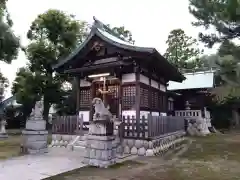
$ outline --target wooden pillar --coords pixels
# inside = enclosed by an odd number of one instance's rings
[[[166,90],[164,93],[163,91],[164,97],[164,108],[166,115],[167,113],[168,103],[167,92]]]
[[[161,115],[161,108],[160,105],[161,105],[160,99],[161,99],[160,96],[162,95],[160,94],[161,93],[161,90],[160,90],[161,85],[160,82],[158,82],[158,106],[159,106],[158,111],[159,111],[159,117]],[[159,80],[160,81],[160,80]]]
[[[76,111],[77,115],[78,115],[80,108],[80,79],[78,75],[77,77],[75,77],[76,92],[77,93],[76,96]]]
[[[94,99],[95,93],[95,85],[93,81],[91,82],[90,91],[90,97],[91,101],[92,101],[93,97]],[[92,102],[91,102],[90,103],[90,109],[89,122],[93,120],[93,109]]]
[[[122,74],[120,74],[122,73],[118,74],[119,84],[118,97],[119,101],[118,114],[118,119],[121,120],[122,118]]]
[[[148,82],[149,86],[148,84],[148,99],[149,109],[149,113],[152,114],[152,90],[151,81],[151,77],[148,73],[149,84]]]
[[[140,117],[141,119],[140,114],[140,73],[139,68],[135,68],[136,82],[136,97],[135,101],[136,109],[135,107],[136,113],[136,123],[137,137],[141,136],[140,135]]]

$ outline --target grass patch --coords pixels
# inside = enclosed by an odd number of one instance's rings
[[[43,179],[46,180],[75,180],[79,179],[79,176],[81,176],[81,178],[86,178],[87,180],[87,177],[96,175],[97,176],[99,174],[106,174],[113,173],[117,170],[121,170],[121,168],[125,168],[129,169],[130,168],[135,168],[145,164],[144,163],[132,160],[126,160],[126,161],[119,163],[117,163],[113,165],[108,168],[100,168],[93,166],[88,166],[73,170],[65,173],[59,174],[55,176],[49,178]]]
[[[240,172],[232,172],[230,173],[229,169],[221,167],[220,168],[216,166],[215,165],[214,163],[190,162],[185,162],[175,165],[171,166],[167,171],[167,172],[169,179],[176,180],[184,180],[188,179],[201,180],[238,180],[240,175]]]
[[[24,129],[7,129],[7,131],[8,135],[13,136],[20,136],[22,134],[22,130]]]
[[[5,139],[1,139],[0,142],[0,160],[6,159],[22,155],[24,155],[20,153],[20,147],[22,143],[22,135],[15,132],[18,132],[16,131],[12,131],[9,136],[9,137]],[[48,143],[51,143],[51,139],[52,137],[50,134],[48,137]]]
[[[240,176],[240,134],[235,133],[235,134],[212,135],[205,137],[194,137],[192,142],[187,150],[178,156],[178,158],[171,161],[171,159],[165,159],[157,157],[150,157],[152,158],[145,157],[136,161],[134,160],[128,160],[124,162],[113,165],[106,169],[97,168],[88,166],[45,179],[46,180],[84,180],[88,179],[95,180],[118,180],[122,179],[129,180],[185,180],[189,179],[200,180],[238,180]],[[12,146],[7,143],[0,142],[0,154],[1,152],[3,143],[5,147],[14,147],[13,141],[11,139]],[[181,149],[173,150],[173,154],[178,153]],[[16,139],[14,144],[18,144]],[[16,149],[17,145],[15,145],[14,149]],[[185,140],[183,144],[187,143]]]
[[[234,141],[228,140],[232,137],[228,135],[213,135],[211,136],[194,138],[194,142],[190,145],[188,151],[182,154],[181,158],[186,158],[190,160],[201,160],[210,161],[216,159],[220,159],[240,161],[240,138],[239,141]]]
[[[181,144],[180,144],[176,147],[174,149],[170,149],[165,155],[164,154],[162,158],[165,160],[170,160],[180,153],[181,153],[181,152],[185,147],[188,143],[189,145],[189,139],[186,139],[182,141]]]
[[[21,140],[21,136],[16,136],[17,135],[13,136],[9,136],[8,138],[1,140],[0,141],[0,159],[6,159],[12,157],[19,156],[20,154],[20,148]]]
[[[122,167],[125,166],[132,167],[130,166],[135,166],[144,165],[144,163],[136,161],[130,160],[126,160],[126,161],[118,163],[115,164],[110,166],[109,168],[113,169],[117,169]]]

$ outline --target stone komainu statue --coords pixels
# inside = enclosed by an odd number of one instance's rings
[[[30,118],[36,120],[41,119],[43,115],[43,101],[41,100],[42,101],[37,101],[34,107],[33,109],[32,107],[32,111],[30,115]]]
[[[93,99],[92,103],[94,107],[94,114],[93,116],[95,120],[97,119],[101,119],[103,118],[107,120],[107,119],[111,119],[112,118],[112,114],[110,112],[108,108],[106,108],[103,102],[100,98],[97,97]]]

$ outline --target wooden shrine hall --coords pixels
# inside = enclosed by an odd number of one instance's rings
[[[77,111],[83,115],[84,121],[89,121],[92,116],[92,99],[98,95],[98,89],[108,91],[108,104],[110,104],[110,112],[117,117],[128,116],[126,115],[135,116],[137,120],[142,116],[146,116],[150,113],[154,116],[167,115],[167,95],[167,85],[169,81],[181,82],[185,79],[183,75],[160,54],[155,48],[141,47],[136,46],[126,41],[108,27],[94,17],[94,23],[88,36],[84,42],[73,52],[66,58],[59,61],[59,63],[53,66],[53,69],[59,73],[67,73],[75,78],[77,86]]]

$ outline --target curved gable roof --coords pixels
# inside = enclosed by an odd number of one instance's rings
[[[149,53],[152,54],[165,66],[171,69],[170,73],[174,74],[174,78],[172,80],[181,82],[181,81],[185,79],[185,77],[179,72],[177,68],[176,68],[161,55],[155,48],[149,47],[140,47],[130,43],[126,41],[113,31],[107,26],[98,20],[94,17],[94,23],[91,29],[90,33],[85,41],[76,48],[76,50],[71,53],[67,58],[61,60],[60,59],[58,64],[57,64],[52,67],[53,69],[57,69],[65,64],[78,55],[83,48],[87,45],[92,38],[92,37],[96,35],[104,41],[114,46],[119,48],[137,52]]]
[[[91,29],[90,33],[85,41],[78,46],[75,51],[72,52],[68,57],[61,60],[51,68],[56,69],[59,67],[63,65],[73,58],[80,52],[82,48],[86,46],[89,41],[91,40],[94,35],[96,35],[108,43],[112,44],[117,47],[134,51],[145,52],[152,53],[156,51],[156,49],[154,48],[146,47],[142,47],[136,46],[126,41],[122,38],[121,38],[109,28],[101,22],[94,17],[94,23]]]

